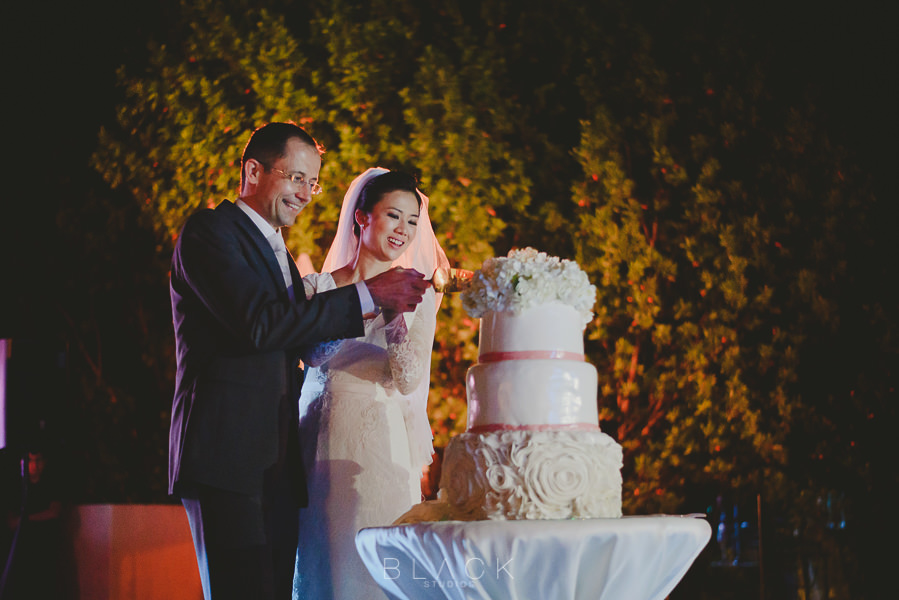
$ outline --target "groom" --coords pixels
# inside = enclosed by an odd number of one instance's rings
[[[181,497],[191,527],[205,598],[290,598],[297,545],[297,512],[306,503],[306,489],[297,440],[297,401],[303,374],[297,367],[300,348],[324,341],[363,336],[363,315],[380,307],[402,312],[414,310],[429,283],[415,270],[394,269],[364,282],[322,293],[307,301],[298,270],[284,248],[279,228],[290,225],[320,190],[321,146],[294,123],[271,123],[257,129],[246,144],[241,162],[240,198],[234,203],[224,200],[215,210],[201,210],[188,218],[174,249],[170,286],[177,355],[177,369],[169,445],[169,492]]]

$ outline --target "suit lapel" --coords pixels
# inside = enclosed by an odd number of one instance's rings
[[[237,228],[243,232],[253,245],[266,266],[273,283],[279,292],[286,294],[283,276],[276,256],[273,249],[260,230],[246,214],[232,202],[225,200],[215,210],[222,210],[230,218]]]

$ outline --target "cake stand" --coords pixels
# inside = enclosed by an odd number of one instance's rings
[[[710,539],[712,529],[701,515],[624,517],[619,519],[421,522],[412,524],[362,529],[356,536],[356,546],[370,574],[392,600],[546,599],[663,600],[681,579]]]

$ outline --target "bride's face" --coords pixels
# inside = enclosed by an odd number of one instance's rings
[[[416,235],[419,215],[419,205],[414,193],[403,190],[395,190],[384,195],[375,205],[370,213],[356,210],[356,219],[361,228],[360,238],[361,252],[383,262],[391,262],[401,256]]]

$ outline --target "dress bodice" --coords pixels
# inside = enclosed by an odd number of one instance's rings
[[[401,396],[409,394],[421,383],[429,363],[435,323],[433,289],[428,291],[414,313],[405,313],[395,318],[389,323],[385,323],[383,313],[365,321],[364,328],[365,333],[362,337],[321,344],[308,350],[304,355],[304,362],[314,368],[307,371],[307,381],[312,384],[347,385],[359,386],[369,384],[378,384],[390,396]],[[336,287],[333,277],[328,273],[310,275],[303,279],[307,297]]]

